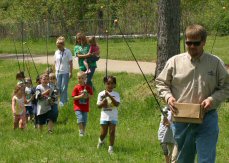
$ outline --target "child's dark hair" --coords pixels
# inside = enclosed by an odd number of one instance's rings
[[[110,78],[116,86],[116,77],[112,76],[106,76],[108,77],[104,77],[103,81],[105,85],[107,83]]]
[[[23,71],[19,71],[16,75],[16,79],[23,78],[25,78],[24,72]]]
[[[38,74],[36,78],[36,83],[39,84],[40,84],[40,76]]]

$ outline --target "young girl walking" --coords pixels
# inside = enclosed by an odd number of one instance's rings
[[[116,125],[118,121],[118,111],[117,107],[119,106],[120,102],[120,94],[112,90],[116,87],[116,78],[113,76],[109,76],[105,78],[104,77],[104,81],[106,89],[98,94],[98,98],[97,103],[98,107],[101,108],[101,115],[100,119],[101,131],[97,148],[100,148],[104,143],[105,138],[109,129],[110,138],[110,142],[108,150],[108,151],[111,155],[113,152],[113,147],[115,139],[115,135]]]
[[[32,97],[27,101],[25,95],[24,91],[24,87],[17,85],[14,90],[12,100],[12,109],[14,120],[13,118],[14,124],[14,129],[21,128],[19,129],[24,129],[26,125],[26,109],[24,105],[25,104],[29,103],[31,101]]]

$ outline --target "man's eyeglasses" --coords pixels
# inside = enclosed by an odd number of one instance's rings
[[[201,42],[202,41],[187,41],[185,42],[187,46],[191,46],[192,45],[196,46],[200,46]]]

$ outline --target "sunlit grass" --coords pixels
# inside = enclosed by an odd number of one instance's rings
[[[154,38],[148,38],[146,39],[127,39],[127,43],[128,42],[134,54],[139,61],[156,61],[157,55],[156,56],[157,48],[157,40]],[[229,36],[219,37],[217,35],[214,47],[213,44],[215,36],[209,36],[206,43],[205,50],[207,52],[211,52],[215,55],[219,56],[225,63],[229,64],[229,48],[228,44],[229,40]],[[123,39],[109,39],[108,44],[108,58],[118,60],[134,60],[127,45],[126,44]],[[30,39],[24,47],[24,53],[29,53],[27,46],[28,45],[29,49],[32,54],[45,55],[47,54],[46,44],[45,40],[39,40],[35,41]],[[0,53],[15,53],[14,45],[12,39],[6,40],[0,40]],[[101,58],[106,58],[107,54],[107,44],[106,40],[97,40],[100,47],[101,53]],[[56,49],[55,44],[55,39],[50,39],[48,43],[48,55],[54,55],[55,49]],[[16,41],[16,46],[18,53],[22,54],[22,44],[20,40]],[[72,39],[71,41],[67,41],[66,46],[73,52],[74,45]],[[183,40],[181,40],[180,48],[182,53],[184,51]]]

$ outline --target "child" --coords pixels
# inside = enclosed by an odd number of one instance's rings
[[[104,78],[104,82],[106,87],[106,90],[103,91],[98,94],[98,98],[97,103],[98,107],[102,109],[101,114],[100,120],[101,128],[101,132],[97,148],[99,148],[104,144],[104,140],[107,134],[109,128],[110,138],[110,143],[108,151],[111,155],[113,152],[113,148],[115,137],[115,130],[118,119],[118,112],[117,107],[119,106],[120,102],[120,98],[119,93],[118,93],[112,90],[116,87],[116,78],[113,76],[109,76],[106,78]]]
[[[32,86],[32,82],[30,78],[25,78],[25,92],[26,100],[29,100],[31,97],[33,101],[34,95],[32,89],[33,89]],[[32,108],[32,103],[31,101],[27,104],[25,104],[26,112],[27,123],[29,120],[32,120],[34,113],[33,106]]]
[[[86,74],[83,72],[81,71],[77,73],[78,80],[78,84],[74,87],[72,94],[72,95],[74,102],[74,110],[78,120],[79,132],[79,136],[81,137],[85,135],[85,132],[87,120],[89,109],[89,99],[93,94],[92,88],[88,85],[85,84],[86,78]]]
[[[53,91],[51,95],[51,99],[53,103],[51,106],[51,108],[53,112],[54,117],[53,122],[55,123],[57,121],[58,115],[58,91],[56,77],[54,73],[50,73],[49,76],[49,86]]]
[[[23,71],[19,71],[16,75],[17,85],[24,84],[25,82],[25,76]]]
[[[172,118],[172,114],[169,108],[167,107],[166,106],[163,110],[167,117],[161,116],[161,120],[158,132],[158,140],[159,140],[165,157],[166,163],[175,162],[176,160],[177,152],[174,138],[173,137],[172,128],[171,130]]]
[[[97,44],[94,36],[90,37],[88,41],[90,45],[89,55],[90,53],[91,55],[92,56],[86,59],[84,59],[84,64],[87,70],[84,72],[87,74],[91,72],[89,68],[89,63],[91,62],[98,61],[100,57],[99,55],[100,51],[99,50],[99,46]]]
[[[54,115],[51,109],[51,104],[50,106],[49,100],[48,100],[52,92],[52,89],[48,86],[49,78],[47,74],[43,74],[42,76],[41,74],[40,80],[41,84],[36,87],[36,99],[38,100],[37,105],[37,113],[38,123],[38,127],[41,131],[43,129],[43,125],[45,125],[48,120],[48,132],[51,134],[53,132],[53,128],[54,124],[53,123]]]
[[[17,85],[14,90],[12,100],[12,110],[14,118],[14,129],[18,128],[23,129],[25,128],[26,124],[26,110],[24,104],[27,103],[27,101],[25,97],[24,91],[24,87],[22,87],[19,85]],[[30,100],[28,102],[30,102],[31,98]]]
[[[37,103],[38,99],[37,98],[33,98],[32,102],[32,106],[34,110],[34,128],[37,128],[38,124],[37,109]],[[37,85],[41,84],[40,81],[40,77],[39,74],[36,78],[36,83]],[[32,92],[33,90],[33,95],[34,93],[36,97],[36,87],[37,86],[33,87]],[[38,91],[37,93],[39,93]]]

